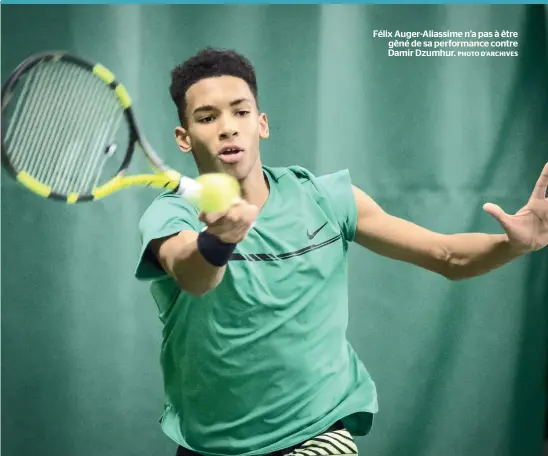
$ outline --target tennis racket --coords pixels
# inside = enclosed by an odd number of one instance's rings
[[[2,87],[2,138],[1,157],[3,166],[14,179],[39,196],[72,204],[98,200],[128,187],[154,187],[173,191],[193,201],[198,201],[200,192],[204,190],[211,194],[211,188],[204,189],[203,185],[218,184],[226,202],[231,193],[233,197],[239,196],[239,184],[228,175],[218,175],[216,180],[207,179],[208,184],[200,184],[200,178],[192,179],[168,167],[147,143],[136,122],[130,97],[124,85],[117,81],[113,73],[99,63],[94,64],[64,52],[46,52],[33,55],[21,62]],[[151,166],[153,173],[126,175],[137,144]]]

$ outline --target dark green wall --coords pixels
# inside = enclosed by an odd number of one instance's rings
[[[388,211],[439,232],[483,231],[500,233],[500,227],[480,207],[489,200],[512,212],[523,206],[548,155],[547,32],[543,6],[316,6],[112,6],[3,6],[2,11],[2,81],[27,54],[46,49],[64,49],[107,65],[127,85],[150,143],[174,166],[194,172],[193,163],[179,154],[171,135],[177,118],[168,93],[170,69],[205,45],[232,47],[252,58],[258,70],[261,108],[268,112],[272,137],[262,145],[263,162],[275,165],[300,164],[319,174],[349,167],[355,181]],[[158,358],[162,328],[146,286],[132,279],[139,248],[137,220],[155,195],[152,190],[130,190],[92,205],[71,207],[39,199],[2,176],[2,448],[4,456],[66,456],[173,455],[174,445],[161,433],[157,421],[162,409],[162,385]],[[546,251],[523,258],[486,276],[456,283],[353,247],[350,258],[351,319],[347,335],[377,382],[381,408],[370,437],[357,439],[364,456],[518,456],[539,454],[543,426],[548,266]],[[519,58],[388,58],[384,41],[372,38],[373,29],[404,30],[510,30],[520,32]]]

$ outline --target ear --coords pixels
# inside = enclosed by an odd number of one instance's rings
[[[180,126],[175,128],[175,139],[179,147],[182,152],[187,153],[191,151],[191,140],[186,129]]]
[[[260,138],[265,139],[269,138],[269,132],[268,119],[265,113],[260,113],[259,116],[259,134]]]

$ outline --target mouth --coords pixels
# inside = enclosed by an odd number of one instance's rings
[[[219,158],[225,163],[235,163],[240,160],[244,153],[244,149],[234,145],[229,145],[223,147],[218,154]]]

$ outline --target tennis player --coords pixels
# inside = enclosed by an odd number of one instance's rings
[[[174,135],[181,151],[193,155],[200,173],[227,172],[239,180],[243,195],[226,213],[202,214],[188,202],[171,193],[161,194],[141,218],[142,252],[136,272],[137,279],[152,281],[151,290],[164,326],[161,355],[165,392],[165,409],[161,419],[162,430],[178,445],[177,456],[288,455],[357,455],[354,437],[368,434],[378,408],[375,384],[345,337],[348,319],[347,254],[352,241],[383,256],[417,265],[454,281],[487,273],[527,253],[543,248],[548,242],[547,163],[527,204],[513,216],[491,203],[483,208],[500,223],[506,234],[471,233],[443,235],[386,213],[374,200],[354,185],[347,170],[317,177],[299,166],[269,167],[261,164],[259,141],[270,136],[267,115],[259,110],[256,76],[251,63],[237,52],[206,48],[172,71],[171,93],[180,121]]]

